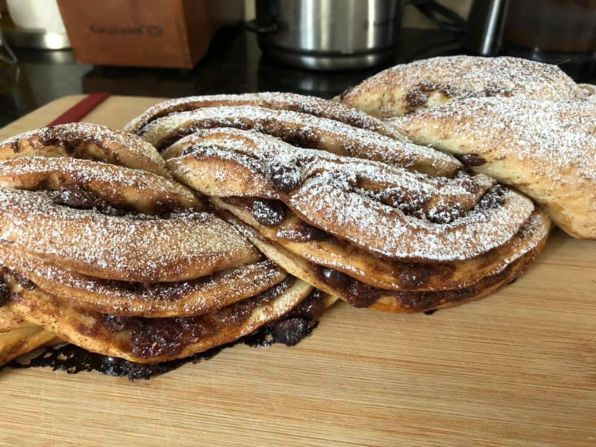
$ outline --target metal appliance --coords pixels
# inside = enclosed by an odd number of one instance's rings
[[[391,57],[393,49],[397,41],[401,22],[403,0],[256,0],[256,19],[247,24],[248,28],[258,33],[258,41],[263,52],[272,58],[293,66],[316,70],[337,70],[369,67],[380,63]]]

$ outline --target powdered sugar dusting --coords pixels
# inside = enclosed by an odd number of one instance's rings
[[[120,191],[124,197],[133,190],[140,194],[144,193],[154,197],[162,197],[162,200],[179,200],[181,205],[196,202],[192,192],[175,182],[161,176],[149,172],[134,170],[120,166],[79,159],[65,158],[27,157],[8,160],[0,163],[0,185],[14,187],[26,185],[34,179],[42,183],[50,178],[55,179],[57,187],[59,182],[66,186],[73,184],[83,188],[88,184],[103,185],[106,191],[99,191],[109,195]]]
[[[42,145],[60,145],[68,149],[76,145],[92,144],[101,148],[105,148],[113,155],[109,162],[133,168],[143,168],[159,174],[165,174],[166,172],[163,160],[154,147],[135,135],[100,125],[88,123],[71,123],[62,125],[37,129],[14,136],[0,143],[0,151],[13,150],[23,144]],[[89,151],[83,151],[86,158],[95,158],[99,154]],[[143,160],[140,164],[137,160]]]
[[[400,210],[378,203],[352,191],[349,184],[341,184],[342,179],[329,174],[322,174],[307,181],[304,186],[291,195],[289,204],[299,215],[311,223],[352,242],[358,246],[374,253],[396,259],[408,259],[442,261],[461,260],[480,255],[507,242],[522,226],[534,210],[534,206],[530,200],[510,190],[505,191],[502,205],[494,207],[477,206],[464,216],[451,222],[443,224],[434,224],[425,220],[404,215]]]
[[[244,106],[249,105],[258,106],[270,109],[287,110],[305,113],[313,116],[335,120],[358,128],[371,130],[390,137],[405,141],[404,137],[394,130],[386,126],[382,121],[361,112],[338,102],[328,101],[317,97],[301,95],[292,93],[272,92],[261,92],[231,95],[224,94],[207,96],[193,96],[168,100],[151,107],[142,114],[135,118],[125,126],[125,130],[134,133],[144,134],[143,127],[154,120],[175,113],[189,111],[204,107],[225,106]]]
[[[280,282],[288,275],[270,261],[263,261],[231,269],[197,280],[170,283],[148,284],[137,284],[134,288],[128,282],[107,281],[78,274],[47,263],[38,258],[29,256],[25,257],[0,245],[3,266],[32,279],[37,285],[45,290],[51,290],[52,294],[91,309],[115,315],[153,317],[197,315],[218,309],[241,299],[255,295]]]
[[[444,131],[480,142],[477,149],[479,153],[500,153],[499,148],[507,148],[508,157],[518,160],[537,175],[545,175],[557,182],[573,183],[575,178],[596,181],[596,104],[588,101],[560,102],[534,100],[522,98],[473,98],[455,102],[408,117],[392,120],[393,124],[409,133],[409,126],[428,126],[430,121],[447,123]]]
[[[434,177],[375,161],[340,156],[322,151],[295,147],[271,136],[252,131],[245,131],[234,129],[216,129],[200,131],[181,140],[164,153],[166,157],[170,153],[182,153],[188,148],[188,156],[231,160],[245,167],[255,176],[267,177],[273,166],[285,166],[289,173],[298,176],[294,183],[299,183],[320,172],[330,172],[353,179],[354,184],[366,182],[368,187],[362,189],[363,193],[380,196],[385,192],[395,189],[400,191],[411,200],[422,197],[427,199],[429,212],[458,203],[464,209],[469,208],[475,204],[480,194],[494,184],[494,180],[482,175],[472,177],[464,174],[451,178]],[[179,163],[174,159],[170,164],[183,172],[186,168],[183,162]],[[279,196],[269,193],[268,198],[275,198]],[[255,194],[255,191],[246,191],[246,194]]]
[[[408,95],[412,96],[419,92],[425,97],[420,100],[414,97],[414,109],[426,106],[426,101],[433,92],[441,92],[443,96],[442,101],[472,97],[498,96],[530,98],[563,101],[582,99],[585,95],[575,82],[556,66],[512,57],[487,58],[470,56],[449,56],[428,59],[395,66],[379,73],[342,95],[342,101],[378,116],[385,117],[397,116],[408,112]]]
[[[332,120],[314,117],[303,113],[279,110],[274,111],[261,107],[244,106],[240,107],[222,107],[204,108],[188,112],[182,112],[158,119],[147,126],[143,135],[146,140],[159,147],[182,129],[187,129],[192,132],[204,127],[232,127],[282,135],[287,132],[292,132],[292,139],[298,138],[307,144],[311,142],[328,150],[359,158],[378,160],[391,164],[439,172],[447,175],[452,174],[461,167],[460,163],[452,157],[429,148],[415,145],[411,143],[398,141],[371,131],[360,129]]]
[[[169,150],[177,153],[184,147],[192,148],[187,154],[170,160],[169,166],[184,176],[184,159],[192,157],[217,157],[227,150],[226,159],[232,159],[251,170],[257,159],[262,165],[253,173],[260,176],[269,171],[268,165],[280,164],[293,172],[299,172],[300,185],[286,195],[280,194],[281,199],[304,220],[328,232],[377,254],[392,258],[446,261],[476,256],[504,243],[512,237],[525,222],[534,209],[532,202],[519,194],[505,190],[492,202],[493,193],[484,194],[495,182],[483,175],[472,177],[462,173],[453,179],[433,177],[377,162],[338,156],[320,151],[297,148],[267,135],[231,129],[203,131],[180,141]],[[391,206],[382,201],[386,197],[395,197],[398,203]],[[454,209],[458,212],[452,216],[443,214]],[[246,155],[250,155],[251,163],[245,164]],[[412,204],[417,204],[411,209],[405,209]],[[433,218],[443,223],[433,223]],[[212,149],[217,142],[217,150]]]
[[[236,230],[211,214],[203,213],[186,213],[172,216],[168,219],[140,215],[122,216],[110,216],[102,215],[93,210],[75,210],[55,204],[49,193],[13,190],[0,188],[0,241],[12,244],[15,248],[71,265],[74,270],[101,278],[148,282],[180,280],[203,276],[217,270],[258,259],[258,255],[254,249]]]

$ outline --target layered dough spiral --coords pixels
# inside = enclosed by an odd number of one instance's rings
[[[313,290],[312,286],[291,276],[266,258],[235,228],[213,214],[196,194],[172,179],[163,160],[153,146],[132,135],[89,124],[75,124],[42,129],[17,136],[0,144],[0,260],[3,278],[0,305],[0,362],[57,339],[68,341],[89,350],[142,363],[160,362],[183,357],[232,341],[282,317],[306,299],[326,302],[330,298]]]
[[[448,158],[429,148],[415,145],[384,130],[385,123],[367,116],[368,126],[355,125],[350,115],[356,112],[339,104],[312,98],[302,99],[303,107],[296,107],[297,95],[272,103],[272,93],[165,102],[151,109],[127,126],[161,150],[173,177],[208,197],[216,208],[225,211],[221,216],[238,227],[264,254],[292,274],[357,306],[396,311],[418,311],[447,306],[486,295],[516,278],[541,251],[550,227],[548,218],[529,199],[483,175],[470,175],[455,158]]]
[[[460,157],[473,171],[489,175],[523,192],[543,206],[557,225],[575,238],[596,239],[596,102],[584,100],[571,102],[538,100],[523,98],[469,98],[410,115],[389,120],[391,124],[414,140]]]
[[[339,155],[378,160],[434,175],[452,175],[462,166],[454,157],[413,144],[380,121],[340,104],[317,98],[281,93],[259,93],[239,96],[222,95],[167,101],[151,108],[127,125],[126,129],[136,133],[161,151],[179,139],[200,129],[226,127],[246,130],[251,129],[280,138],[296,146],[322,150]]]
[[[433,58],[395,66],[369,78],[340,96],[342,102],[366,112],[386,119],[385,123],[419,144],[430,146],[456,156],[471,170],[488,175],[526,194],[544,207],[556,224],[569,234],[577,238],[596,239],[596,103],[593,98],[593,86],[576,83],[557,66],[510,57],[487,58],[468,56],[450,56]]]

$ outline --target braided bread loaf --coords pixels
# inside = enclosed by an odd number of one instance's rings
[[[365,116],[355,121],[356,112],[340,104],[317,99],[280,94],[235,95],[168,101],[152,108],[126,126],[160,149],[175,178],[212,199],[210,203],[229,214],[221,215],[237,226],[262,252],[292,274],[356,306],[395,311],[418,311],[447,306],[486,295],[517,277],[540,252],[548,235],[549,220],[530,200],[483,175],[469,175],[460,162],[433,150],[412,144],[386,130],[384,122]]]
[[[436,132],[423,141],[423,113],[386,123],[340,103],[292,94],[266,93],[185,98],[157,104],[129,123],[124,133],[89,124],[58,126],[22,134],[0,144],[0,260],[4,282],[0,284],[0,362],[47,342],[64,339],[90,350],[147,364],[184,357],[234,340],[284,316],[301,303],[323,308],[339,297],[355,306],[398,312],[414,312],[446,307],[482,297],[517,278],[542,251],[551,226],[548,217],[526,196],[498,183],[498,172],[479,170],[480,154],[467,154],[437,143]],[[511,95],[537,91],[552,73],[540,75],[524,88],[511,89]],[[401,129],[417,141],[435,145],[446,152],[418,145],[402,135]],[[577,93],[570,87],[557,92],[573,96]],[[471,99],[465,101],[498,101],[502,98]],[[458,99],[443,107],[457,108]],[[464,88],[458,96],[471,96]]]
[[[305,299],[326,300],[324,295],[314,295],[312,286],[292,277],[268,260],[234,228],[210,212],[203,201],[188,189],[172,180],[163,160],[151,145],[132,135],[89,124],[75,124],[42,129],[19,135],[0,144],[0,255],[6,296],[2,303],[0,350],[3,361],[30,348],[58,337],[93,351],[142,363],[160,362],[187,356],[236,339],[286,314]]]

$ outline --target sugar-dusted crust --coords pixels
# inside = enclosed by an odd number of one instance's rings
[[[180,281],[208,275],[227,268],[258,260],[259,256],[255,249],[231,227],[211,214],[203,212],[175,214],[166,219],[150,216],[143,217],[132,215],[116,216],[106,215],[90,210],[79,210],[56,204],[47,192],[33,192],[0,188],[0,243],[11,244],[12,248],[47,260],[79,273],[104,279],[147,282]]]
[[[270,261],[266,260],[229,269],[201,278],[181,282],[150,284],[133,284],[129,282],[104,280],[76,273],[46,262],[38,257],[22,254],[0,244],[0,254],[4,267],[24,278],[44,290],[83,309],[95,311],[117,316],[141,316],[149,318],[183,317],[200,315],[217,310],[242,300],[257,295],[283,281],[288,276],[282,269]],[[0,329],[10,321],[10,315],[4,315],[10,309],[0,306]],[[23,319],[13,314],[16,323],[21,323]]]
[[[536,210],[513,237],[506,243],[486,252],[483,256],[470,257],[464,260],[445,262],[430,261],[414,263],[378,257],[343,240],[330,235],[316,240],[292,240],[287,238],[288,233],[300,232],[305,222],[290,212],[282,224],[275,226],[268,226],[260,224],[251,213],[251,199],[227,198],[222,199],[212,198],[212,202],[219,208],[230,212],[239,219],[248,224],[273,243],[313,264],[342,272],[357,280],[383,290],[389,294],[393,291],[404,292],[441,291],[459,289],[479,283],[485,277],[499,273],[506,268],[508,264],[539,246],[548,233],[549,223],[543,212]]]
[[[28,132],[0,144],[0,281],[0,324],[0,364],[58,337],[87,349],[144,363],[154,363],[183,357],[232,341],[282,317],[312,293],[313,287],[295,279],[263,256],[238,230],[213,214],[204,200],[193,191],[173,180],[156,148],[137,137],[99,126],[74,124]],[[326,296],[324,306],[330,305],[333,300]]]
[[[142,170],[168,177],[169,175],[159,154],[150,144],[132,134],[92,123],[72,123],[33,130],[15,136],[0,143],[0,160],[20,157],[41,156],[48,156],[57,157],[66,156],[96,160]]]
[[[382,121],[341,103],[327,101],[318,97],[280,92],[262,92],[231,95],[224,94],[207,96],[195,96],[172,99],[153,106],[140,115],[129,122],[125,127],[125,131],[137,134],[143,134],[147,125],[159,118],[182,112],[205,108],[228,106],[258,106],[273,110],[286,110],[303,113],[316,117],[329,119],[347,124],[357,128],[370,130],[392,138],[403,139],[403,137]]]
[[[584,91],[568,76],[556,66],[512,57],[487,58],[471,56],[449,56],[428,59],[395,66],[379,73],[340,95],[339,100],[345,104],[381,118],[400,116],[422,109],[435,107],[453,100],[474,97],[498,96],[503,97],[522,97],[546,100],[565,101],[581,99],[585,97]]]
[[[254,228],[274,246],[285,250],[296,258],[296,262],[287,264],[276,259],[278,252],[274,250],[274,260],[293,274],[322,288],[320,279],[313,278],[315,266],[338,272],[343,281],[369,291],[370,300],[352,299],[350,291],[327,286],[323,290],[334,293],[355,305],[391,309],[397,311],[418,310],[481,296],[519,275],[541,250],[550,228],[549,220],[526,197],[495,184],[494,180],[482,175],[473,176],[462,172],[454,177],[433,177],[381,162],[341,156],[323,151],[295,147],[268,135],[234,129],[214,129],[199,131],[178,141],[164,151],[168,166],[175,178],[211,198],[216,207],[227,210]],[[279,222],[259,223],[275,217],[275,203],[283,203],[287,208]],[[322,233],[314,239],[300,240],[301,229],[307,227]],[[255,216],[255,204],[260,205],[265,198],[264,216]],[[283,175],[277,175],[276,166],[283,166]],[[274,208],[267,209],[269,201]]]
[[[411,289],[412,284],[420,285],[416,282],[416,273],[407,272],[408,265],[396,266],[396,275],[403,273],[410,275],[411,285],[392,290],[380,289],[368,286],[368,294],[375,299],[360,299],[352,295],[350,291],[327,282],[321,274],[321,264],[312,262],[293,246],[288,247],[279,240],[273,241],[238,208],[220,199],[212,199],[219,206],[233,215],[226,218],[231,222],[259,248],[267,257],[280,265],[291,274],[334,296],[337,296],[357,307],[365,307],[376,310],[400,313],[405,312],[419,312],[458,305],[485,297],[513,281],[525,271],[542,251],[546,243],[548,231],[548,223],[538,211],[508,246],[501,251],[508,253],[508,258],[501,258],[501,262],[486,269],[480,274],[473,270],[474,265],[478,266],[486,262],[481,258],[470,262],[462,267],[426,266],[426,274],[429,270],[439,277],[434,279],[435,291],[428,283],[416,290]],[[339,269],[343,267],[337,263],[337,258],[332,255],[315,260]],[[370,282],[375,272],[368,271],[367,276],[360,279]],[[360,288],[367,288],[367,284],[357,279]],[[355,262],[344,271],[352,273]],[[445,270],[452,276],[445,279]],[[462,280],[468,275],[468,281]],[[476,275],[475,281],[470,279]]]
[[[156,214],[186,209],[201,210],[203,206],[200,199],[188,189],[170,179],[148,172],[96,161],[66,157],[27,156],[5,160],[0,163],[0,187],[28,190],[42,190],[58,191],[66,189],[71,190],[82,190],[100,200],[120,209],[128,209],[149,214]]]
[[[466,176],[450,179],[432,177],[377,163],[326,154],[318,157],[318,152],[294,147],[268,136],[231,129],[202,132],[178,144],[192,149],[186,154],[169,160],[168,165],[176,178],[201,192],[220,197],[239,196],[259,196],[263,192],[251,190],[250,186],[260,181],[268,183],[268,198],[278,198],[305,221],[361,248],[390,259],[425,261],[443,261],[460,260],[479,255],[506,242],[516,233],[533,211],[534,205],[526,198],[510,190],[499,191],[499,206],[482,206],[481,199],[485,198],[487,203],[493,201],[492,181],[483,176],[476,177]],[[242,169],[242,183],[230,177],[216,192],[218,186],[206,181],[213,160],[221,161],[234,174]],[[291,170],[297,185],[286,193],[267,176],[277,164]],[[397,190],[411,204],[420,202],[419,208],[406,214],[398,207],[407,203],[388,203],[397,197]],[[458,216],[448,221],[436,221],[441,210],[458,206]],[[383,198],[383,192],[393,192],[393,197]],[[202,189],[205,184],[209,190]]]
[[[596,103],[588,101],[559,102],[518,98],[470,98],[389,121],[416,142],[429,145],[462,158],[472,155],[476,161],[470,168],[477,172],[489,175],[504,183],[520,190],[544,206],[557,225],[574,237],[590,239],[596,239]]]
[[[453,175],[461,168],[461,164],[451,156],[416,145],[404,139],[392,138],[371,130],[358,128],[337,120],[320,117],[290,110],[280,110],[251,105],[227,106],[201,107],[197,109],[173,114],[152,121],[143,128],[141,136],[161,150],[171,145],[180,139],[201,129],[212,128],[236,128],[246,130],[250,129],[277,137],[287,142],[302,147],[329,152],[339,155],[379,161],[433,175]]]

